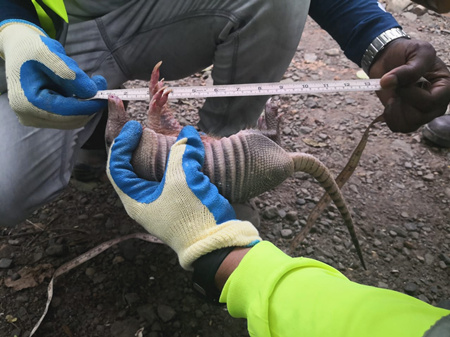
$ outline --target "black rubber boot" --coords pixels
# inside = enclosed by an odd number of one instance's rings
[[[423,137],[434,144],[440,147],[450,148],[450,115],[444,115],[435,119],[429,123],[424,126],[423,131]]]

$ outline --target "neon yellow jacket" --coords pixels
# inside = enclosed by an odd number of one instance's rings
[[[443,317],[450,323],[450,311],[432,306],[413,297],[395,291],[358,284],[349,280],[337,270],[323,263],[307,258],[290,258],[269,242],[261,242],[249,251],[225,284],[219,301],[227,303],[228,311],[233,317],[246,318],[250,335],[261,337],[272,336],[287,337],[291,336],[322,337],[420,337]]]
[[[63,0],[31,0],[35,8],[39,18],[42,28],[53,38],[56,34],[56,23],[54,22],[56,18],[52,18],[52,14],[45,10],[45,6],[46,6],[57,15],[57,17],[63,20],[67,23],[68,21],[68,17]],[[41,2],[44,6],[41,6]]]

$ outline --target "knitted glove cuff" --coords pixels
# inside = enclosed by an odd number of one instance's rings
[[[2,32],[5,28],[10,27],[18,26],[22,27],[26,26],[31,29],[35,31],[39,34],[41,35],[48,36],[46,32],[40,27],[28,21],[19,19],[6,19],[8,20],[1,21],[0,24],[0,32]]]
[[[239,247],[251,247],[261,241],[256,228],[249,221],[231,220],[219,225],[216,225],[208,230],[197,234],[197,238],[191,238],[190,242],[184,239],[182,244],[177,244],[167,243],[177,252],[181,267],[187,270],[192,270],[192,265],[194,261],[207,254],[213,251],[230,246]]]

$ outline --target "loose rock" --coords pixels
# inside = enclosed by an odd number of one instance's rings
[[[158,315],[161,319],[163,322],[167,322],[171,320],[175,317],[176,313],[176,311],[171,307],[167,305],[161,304],[159,306],[158,304],[157,311]]]
[[[6,269],[10,268],[10,267],[12,263],[12,259],[6,258],[1,258],[0,261],[0,269]]]

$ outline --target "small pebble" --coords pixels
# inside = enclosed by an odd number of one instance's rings
[[[0,261],[0,269],[6,269],[10,268],[10,267],[12,263],[12,259],[6,258],[1,258]]]
[[[288,238],[292,237],[293,233],[294,232],[290,229],[282,229],[280,232],[282,237],[284,238]]]

